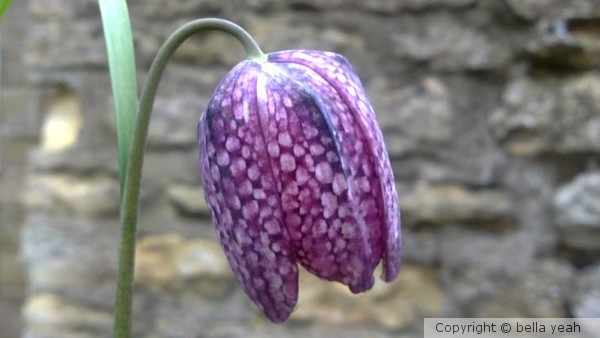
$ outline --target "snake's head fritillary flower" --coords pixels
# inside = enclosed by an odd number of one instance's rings
[[[374,285],[373,273],[379,262],[383,263],[382,280],[391,281],[399,273],[401,253],[400,215],[392,170],[381,132],[357,75],[343,56],[328,52],[295,50],[267,54],[265,59],[246,60],[237,65],[220,83],[199,123],[199,152],[205,195],[219,239],[237,280],[256,305],[274,322],[283,322],[288,318],[298,300],[298,262],[310,272],[323,279],[344,283],[354,294],[368,290]]]

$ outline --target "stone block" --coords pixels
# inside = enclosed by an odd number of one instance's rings
[[[533,265],[530,270],[519,276],[507,290],[498,290],[498,294],[494,297],[481,301],[474,305],[476,316],[484,318],[495,317],[534,318],[562,318],[568,316],[567,310],[568,298],[575,272],[572,266],[567,262],[555,260],[544,260]]]
[[[512,223],[514,215],[514,207],[509,197],[505,192],[498,190],[470,190],[460,186],[447,184],[433,185],[423,182],[418,182],[412,186],[398,184],[397,188],[400,198],[400,204],[403,214],[403,221],[410,226],[418,223],[449,224],[462,224],[467,223],[476,224]]]
[[[81,217],[63,216],[52,216],[37,212],[28,214],[22,231],[21,254],[28,281],[28,290],[32,295],[39,294],[48,294],[65,299],[78,307],[88,307],[97,311],[106,311],[108,316],[113,306],[118,246],[117,236],[119,225],[118,219],[94,220]],[[69,321],[69,315],[62,318]],[[53,315],[52,311],[47,315]]]
[[[600,77],[593,74],[585,74],[579,77],[569,77],[559,81],[539,82],[529,78],[519,78],[509,83],[503,95],[503,103],[500,107],[496,108],[490,118],[490,123],[496,136],[504,142],[507,149],[513,154],[523,156],[531,156],[550,153],[559,154],[589,152],[597,151],[600,147],[600,116],[595,112],[600,103]]]
[[[100,15],[97,1],[91,0],[29,0],[29,10],[32,16],[39,20],[46,22],[48,21],[72,19],[78,16],[95,16]]]
[[[478,0],[409,0],[405,1],[385,0],[368,0],[364,1],[356,1],[356,7],[363,8],[380,13],[386,14],[404,11],[421,11],[431,9],[447,8],[458,9],[476,4]]]
[[[577,177],[571,182],[565,185],[558,190],[554,198],[554,205],[557,223],[560,228],[562,235],[561,239],[569,246],[579,249],[600,250],[600,173],[596,172],[589,172],[591,173],[582,174]]]
[[[24,334],[25,337],[74,337],[102,337],[110,336],[112,329],[112,321],[113,315],[107,311],[102,311],[79,305],[72,302],[67,299],[49,293],[33,294],[27,301],[23,310],[26,327]],[[91,336],[89,332],[95,332]]]
[[[117,216],[119,209],[119,189],[117,180],[111,177],[106,176],[84,177],[79,177],[66,174],[48,174],[44,175],[32,176],[27,180],[26,187],[25,201],[29,209],[44,210],[50,213],[58,212],[64,214],[72,214],[82,216],[102,217],[111,216]]]
[[[571,301],[571,306],[574,317],[589,318],[596,318],[600,317],[600,265],[596,264],[585,269],[581,275],[577,279],[575,283],[574,290]]]
[[[0,127],[0,131],[3,137],[6,141],[10,138],[23,138],[31,140],[36,140],[39,136],[40,126],[37,108],[37,93],[33,90],[20,87],[15,88],[8,87],[2,89],[1,99],[2,105],[0,109],[0,116],[2,123]]]
[[[176,185],[169,187],[167,194],[168,198],[173,205],[181,214],[191,216],[196,216],[200,215],[205,217],[209,216],[209,210],[204,197],[204,189],[200,186],[195,186]]]
[[[403,15],[401,19],[397,20],[397,25],[394,33],[390,35],[390,46],[391,56],[406,60],[412,63],[421,64],[425,63],[435,70],[455,71],[473,70],[478,71],[496,69],[506,67],[511,60],[513,46],[510,45],[510,41],[501,36],[497,36],[478,27],[472,26],[445,12],[434,12],[419,16],[413,15]]]
[[[508,0],[507,3],[512,11],[517,15],[524,19],[531,20],[537,20],[543,18],[552,18],[564,15],[568,15],[572,16],[579,15],[588,15],[595,12],[599,12],[600,8],[596,2],[592,0],[516,0]]]
[[[210,299],[220,299],[230,292],[234,283],[233,275],[223,251],[217,242],[203,239],[187,240],[176,234],[166,234],[168,235],[146,237],[140,240],[136,251],[135,284],[141,287],[157,290],[165,290],[176,291],[188,290],[196,292],[201,296]]]

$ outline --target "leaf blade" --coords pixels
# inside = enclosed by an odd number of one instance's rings
[[[133,131],[138,107],[136,69],[133,39],[127,5],[125,0],[99,0],[107,51],[112,89],[115,107],[119,166],[119,173],[120,189],[122,198],[129,151],[132,140]]]

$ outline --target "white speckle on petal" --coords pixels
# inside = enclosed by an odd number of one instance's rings
[[[275,196],[274,195],[270,195],[267,200],[268,201],[268,205],[274,207],[279,204],[279,199]]]
[[[347,188],[347,183],[346,179],[342,173],[337,173],[335,176],[333,183],[333,190],[336,195],[341,195]]]
[[[307,170],[303,167],[299,167],[296,171],[296,180],[299,185],[302,185],[307,182],[309,178]]]
[[[347,90],[350,95],[354,97],[356,96],[356,90],[351,86],[350,86],[346,88],[348,89]]]
[[[280,157],[280,162],[281,170],[285,172],[291,172],[295,170],[296,168],[296,164],[295,159],[291,154],[285,153]]]
[[[238,138],[234,136],[229,136],[226,141],[226,142],[225,146],[227,150],[231,152],[236,151],[238,150],[240,146],[240,142]]]
[[[341,238],[337,238],[336,243],[336,251],[343,250],[346,246],[346,242]]]
[[[266,222],[265,221],[264,227],[268,234],[272,235],[276,234],[280,232],[280,227],[278,223],[274,220],[270,220]]]
[[[260,176],[260,172],[257,166],[255,165],[253,165],[248,168],[248,172],[247,173],[250,180],[254,181],[258,180]]]
[[[242,147],[241,154],[242,152],[242,157],[246,159],[250,159],[251,156],[251,152],[249,147],[245,145]]]
[[[307,138],[307,139],[311,139],[317,136],[318,134],[318,130],[314,127],[312,126],[308,126],[302,130],[304,130],[304,133]]]
[[[290,265],[286,263],[279,265],[279,273],[282,274],[286,274],[288,273],[290,269]]]
[[[296,227],[300,225],[301,223],[301,217],[296,214],[288,214],[285,220],[287,225],[289,226]]]
[[[237,176],[242,174],[245,173],[246,168],[246,164],[245,160],[239,157],[235,157],[231,162],[231,171],[234,176]]]
[[[281,146],[286,147],[291,147],[292,145],[292,140],[288,132],[283,132],[278,135],[278,141]]]
[[[300,145],[296,144],[295,146],[294,144],[293,152],[296,157],[299,157],[305,154],[305,149]]]
[[[286,185],[284,190],[283,193],[287,195],[297,195],[299,192],[298,186],[297,182],[293,181],[290,181],[289,184]]]
[[[314,237],[315,236],[321,236],[326,233],[327,233],[328,229],[327,223],[325,220],[321,219],[320,220],[316,222],[312,229]]]
[[[323,161],[317,164],[315,173],[316,175],[317,180],[321,183],[328,184],[333,182],[333,173],[331,167],[328,162]]]
[[[266,195],[264,191],[265,190],[259,189],[255,189],[253,192],[253,196],[254,198],[259,200],[262,199],[266,199]]]
[[[322,145],[315,143],[310,145],[310,151],[313,156],[318,156],[324,153],[325,149]]]
[[[367,107],[363,101],[359,101],[358,103],[358,107],[361,113],[365,114],[365,116],[368,111],[368,109]]]
[[[367,177],[361,177],[358,182],[360,187],[363,192],[369,192],[371,188],[370,183]]]
[[[328,161],[333,162],[337,162],[339,159],[336,153],[332,151],[328,151],[326,155]]]
[[[215,181],[219,181],[220,179],[220,172],[218,166],[213,164],[210,169],[211,173],[211,178]]]
[[[240,120],[241,120],[244,118],[244,114],[243,107],[239,105],[236,105],[234,111],[234,115],[235,119]]]
[[[237,129],[237,124],[234,119],[233,119],[229,121],[229,127],[231,131],[232,129],[232,131]]]
[[[306,155],[304,158],[304,163],[309,172],[313,172],[314,170],[314,160],[310,155]]]
[[[328,192],[321,195],[321,203],[324,209],[323,212],[323,217],[328,218],[335,214],[338,206],[337,200],[336,196],[331,193]]]
[[[354,146],[354,149],[358,152],[363,152],[363,143],[361,141],[357,141]]]
[[[260,210],[260,215],[258,216],[262,219],[264,219],[269,216],[272,215],[272,210],[271,208],[267,206],[262,206]]]
[[[239,210],[241,207],[241,202],[238,196],[234,196],[229,199],[229,203],[232,209],[233,208],[235,210]]]
[[[338,209],[338,217],[341,219],[352,214],[347,204],[345,203],[341,205],[340,205]]]
[[[225,151],[222,150],[217,152],[217,164],[220,166],[226,166],[230,163],[230,159],[228,153]]]
[[[276,157],[279,156],[280,150],[279,145],[276,143],[272,143],[272,142],[268,144],[268,152],[272,157]]]
[[[343,223],[341,229],[342,234],[344,237],[345,238],[353,238],[355,235],[355,230],[353,226],[351,224],[347,223]]]
[[[265,247],[262,251],[262,253],[268,256],[270,252],[270,250],[263,250],[265,249],[269,246],[270,242],[270,239],[268,234],[264,232],[261,232],[260,235],[260,240],[261,244]]]
[[[258,214],[259,208],[257,201],[253,200],[243,205],[242,209],[242,213],[243,217],[247,220],[249,220],[256,216]]]
[[[283,283],[282,282],[282,278],[278,275],[274,274],[270,280],[270,283],[273,288],[277,288],[276,289],[281,287]]]
[[[244,181],[239,184],[238,183],[237,189],[240,196],[242,196],[242,197],[251,195],[253,191],[251,182],[248,180],[244,180]]]

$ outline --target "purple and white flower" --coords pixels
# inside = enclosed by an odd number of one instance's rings
[[[243,61],[227,74],[217,88],[198,125],[200,161],[205,195],[219,239],[237,279],[252,300],[273,322],[283,322],[288,318],[297,302],[298,288],[298,263],[320,278],[345,284],[355,293],[369,290],[374,284],[373,273],[379,262],[383,263],[382,279],[389,282],[395,278],[400,268],[401,251],[400,214],[392,170],[382,134],[360,81],[351,66],[343,56],[328,52],[295,50],[266,54],[266,60],[254,59]]]

